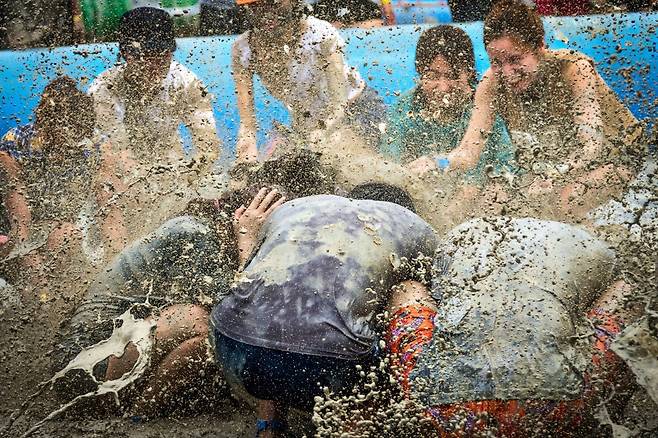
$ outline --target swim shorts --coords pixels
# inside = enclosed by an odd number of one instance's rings
[[[223,370],[226,380],[234,390],[243,391],[260,400],[270,400],[279,402],[285,405],[307,411],[313,408],[316,396],[322,396],[325,387],[335,394],[342,394],[352,390],[361,381],[360,370],[368,370],[371,365],[376,365],[378,356],[375,349],[372,354],[358,360],[350,360],[301,354],[249,345],[232,339],[211,328],[211,342],[214,346],[217,359]]]
[[[442,437],[470,436],[475,433],[495,431],[496,436],[517,437],[527,437],[529,432],[538,433],[538,424],[547,433],[559,436],[570,432],[584,424],[585,420],[583,413],[597,401],[602,394],[601,381],[605,388],[619,376],[623,368],[623,361],[610,350],[610,346],[615,336],[622,331],[622,323],[611,314],[599,309],[595,309],[587,314],[595,329],[594,348],[591,365],[584,377],[585,386],[581,399],[561,401],[539,400],[483,400],[449,404],[430,407],[425,411]],[[390,351],[393,355],[393,362],[399,371],[401,380],[405,393],[409,394],[409,377],[423,348],[430,343],[434,327],[433,318],[435,313],[432,309],[422,306],[409,306],[399,310],[395,313],[389,326],[388,343]]]
[[[434,329],[434,318],[437,312],[429,307],[421,305],[410,305],[398,309],[393,315],[389,324],[386,341],[389,351],[393,357],[393,362],[396,367],[399,380],[406,395],[409,395],[409,376],[416,364],[417,359],[424,347],[431,342]]]

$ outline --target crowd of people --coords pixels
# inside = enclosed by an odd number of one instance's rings
[[[592,213],[624,197],[637,181],[654,180],[648,133],[599,75],[594,61],[577,51],[548,49],[539,12],[518,0],[498,0],[484,19],[484,42],[491,66],[478,80],[472,41],[460,27],[444,25],[423,30],[415,50],[417,84],[389,108],[344,55],[345,41],[332,23],[308,14],[303,0],[237,0],[246,31],[233,42],[231,59],[240,119],[235,162],[213,196],[200,196],[200,184],[209,178],[222,146],[216,131],[211,96],[191,69],[172,59],[177,47],[171,17],[163,10],[145,7],[126,12],[120,21],[119,63],[98,76],[84,94],[72,78],[59,76],[45,87],[32,123],[7,132],[0,143],[3,217],[0,242],[2,273],[28,309],[65,297],[52,356],[55,388],[65,402],[114,391],[121,400],[119,409],[137,421],[159,415],[188,387],[214,391],[206,382],[217,374],[227,381],[235,396],[250,400],[257,414],[256,436],[286,436],[286,414],[291,407],[312,414],[319,436],[369,436],[376,432],[393,436],[471,436],[480,432],[508,436],[556,436],[601,432],[595,412],[606,402],[622,406],[637,388],[626,363],[616,354],[615,339],[626,327],[644,327],[656,301],[643,294],[650,279],[624,276],[625,251],[608,238]],[[406,432],[379,431],[377,408],[370,405],[373,378],[377,389],[416,404],[418,414]],[[263,147],[258,147],[254,86],[255,78],[291,112],[291,127],[275,126]],[[337,397],[356,406],[351,419],[335,425],[318,404]],[[194,153],[184,154],[179,124],[190,131]],[[655,326],[643,340],[656,349]],[[639,245],[656,245],[655,235]]]

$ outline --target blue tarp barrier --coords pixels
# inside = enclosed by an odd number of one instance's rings
[[[602,75],[639,118],[656,117],[658,73],[658,13],[648,14],[624,14],[565,18],[557,17],[545,19],[548,45],[553,48],[571,48],[584,52],[595,60]],[[0,52],[0,131],[4,132],[17,124],[28,122],[44,85],[58,74],[67,74],[82,81],[84,88],[97,75],[117,62],[117,48],[115,44],[98,44],[63,48]],[[422,30],[430,26],[407,25],[369,30],[353,29],[342,32],[348,43],[347,54],[350,63],[358,69],[369,84],[380,93],[388,104],[394,103],[398,95],[414,86],[415,74],[413,65],[416,42]],[[206,84],[215,97],[215,113],[219,132],[226,150],[233,150],[238,120],[230,62],[230,47],[234,37],[181,38],[175,58],[192,69]],[[271,127],[273,120],[288,123],[287,110],[257,85],[257,114],[261,125],[260,140]],[[474,42],[477,68],[480,75],[489,65],[482,41],[482,23],[459,25],[468,32]]]

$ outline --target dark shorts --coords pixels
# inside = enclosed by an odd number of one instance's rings
[[[308,411],[312,409],[314,404],[314,397],[323,395],[323,387],[329,388],[333,393],[340,394],[349,391],[361,382],[358,366],[367,371],[370,367],[378,364],[376,351],[359,360],[350,360],[316,356],[282,351],[249,345],[232,339],[221,334],[217,330],[213,330],[215,351],[218,362],[223,369],[225,377],[230,385],[244,390],[250,395],[261,400],[273,400],[288,406]]]

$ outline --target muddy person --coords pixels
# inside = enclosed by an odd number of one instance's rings
[[[194,183],[199,177],[208,173],[219,153],[219,140],[217,135],[210,95],[204,85],[192,71],[173,59],[177,45],[174,35],[172,18],[163,10],[147,7],[140,7],[127,12],[122,16],[118,32],[120,64],[100,74],[90,86],[89,93],[94,100],[99,129],[108,136],[118,159],[117,170],[124,176],[124,185],[115,189],[120,192],[141,178],[142,182],[126,195],[126,205],[122,205],[123,214],[127,217],[125,227],[130,230],[134,239],[155,228],[180,205],[185,205],[187,189],[194,191]],[[180,125],[187,126],[196,154],[191,158],[184,156]]]
[[[592,434],[596,428],[594,414],[603,401],[623,402],[629,394],[628,374],[622,362],[610,349],[610,342],[635,315],[624,308],[623,299],[631,292],[624,282],[617,279],[615,254],[606,244],[583,229],[562,223],[538,220],[491,217],[467,222],[453,229],[439,246],[435,273],[442,273],[435,280],[431,291],[418,289],[412,294],[404,292],[395,297],[388,341],[398,369],[398,377],[410,397],[422,404],[441,436],[458,436],[492,432],[502,436],[560,436],[577,432]]]
[[[108,148],[94,130],[95,118],[92,99],[79,90],[75,81],[71,78],[64,76],[51,81],[45,88],[35,112],[34,123],[17,127],[6,133],[0,143],[0,169],[4,175],[3,194],[3,203],[6,208],[10,224],[9,241],[0,247],[2,253],[10,259],[16,259],[24,266],[45,275],[45,271],[59,272],[69,262],[72,251],[82,252],[90,230],[90,218],[98,206],[105,202],[101,185],[101,164]],[[87,253],[87,261],[95,261],[94,251]],[[103,234],[108,241],[112,235],[109,231]]]
[[[353,189],[348,198],[330,195],[323,195],[300,198],[287,202],[273,214],[263,227],[261,235],[262,241],[226,299],[214,308],[211,317],[217,358],[229,383],[240,393],[246,393],[257,399],[258,436],[272,436],[285,432],[285,410],[290,407],[311,411],[316,396],[323,394],[323,388],[335,393],[344,393],[359,384],[359,371],[378,365],[380,347],[376,317],[387,301],[390,287],[397,284],[415,284],[419,279],[403,268],[411,261],[421,259],[435,248],[436,239],[432,228],[413,212],[413,204],[405,192],[395,187],[382,184],[366,184]]]
[[[122,390],[122,382],[135,373],[136,363],[145,361],[144,354],[149,365],[133,389],[119,392],[127,412],[148,417],[167,407],[181,391],[197,383],[204,371],[211,375],[206,353],[209,307],[216,300],[215,290],[227,290],[235,272],[250,252],[262,222],[285,200],[277,191],[264,188],[244,207],[244,194],[230,192],[218,200],[193,201],[188,208],[189,214],[169,220],[157,230],[127,247],[115,259],[93,282],[85,299],[65,325],[53,357],[53,369],[70,374],[58,382],[59,391],[67,398],[96,391],[97,384],[114,385],[115,390]],[[141,332],[136,329],[123,339],[112,338],[116,330],[136,321],[151,322],[149,329]],[[80,370],[80,357],[93,371],[93,378]],[[116,354],[104,355],[108,341],[115,343]],[[151,347],[142,352],[138,347],[150,343]]]
[[[418,85],[400,97],[396,105],[390,109],[385,133],[380,144],[380,150],[385,157],[401,163],[414,175],[424,175],[442,170],[448,163],[443,157],[460,144],[471,117],[476,83],[475,56],[471,39],[462,29],[452,26],[437,26],[423,31],[416,46],[415,66],[419,78]],[[476,166],[460,175],[461,185],[458,192],[450,197],[456,201],[446,209],[442,209],[445,216],[456,216],[458,224],[465,218],[467,202],[482,198],[484,188],[490,192],[501,191],[500,187],[489,185],[495,181],[502,181],[504,186],[514,172],[514,149],[502,119],[497,117]]]
[[[518,187],[537,201],[535,209],[549,208],[549,215],[560,217],[572,214],[581,218],[586,211],[620,193],[638,169],[646,150],[646,144],[640,124],[599,75],[592,59],[574,50],[552,50],[545,47],[543,26],[537,11],[516,0],[504,0],[496,3],[484,22],[484,42],[491,64],[477,88],[472,117],[460,146],[444,157],[449,169],[458,170],[472,169],[477,165],[497,113],[504,119],[517,149],[517,164],[526,174],[518,180]]]
[[[292,120],[291,133],[275,133],[270,146],[287,143],[292,137],[302,144],[307,144],[324,135],[325,131],[341,126],[353,129],[365,141],[376,145],[380,137],[379,125],[385,112],[384,104],[373,89],[368,87],[356,69],[348,65],[343,52],[346,43],[335,28],[329,23],[304,14],[304,0],[238,0],[237,3],[243,7],[251,28],[234,42],[232,49],[232,63],[236,86],[240,125],[236,150],[238,161],[255,161],[258,157],[256,134],[258,129],[254,104],[254,75],[258,76],[268,91],[289,108]]]

